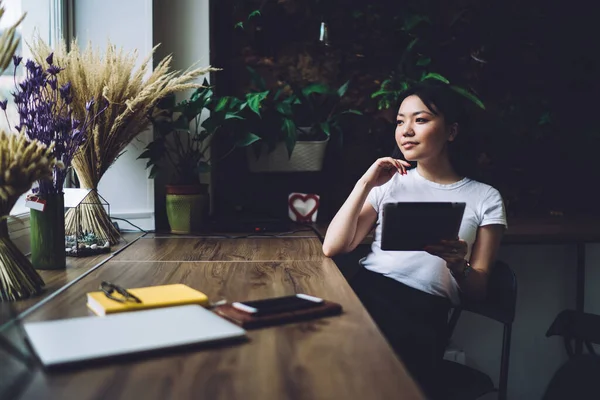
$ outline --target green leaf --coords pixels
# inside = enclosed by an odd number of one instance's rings
[[[314,93],[323,94],[327,94],[330,90],[328,86],[324,84],[319,83],[315,83],[305,87],[302,91],[303,92],[304,96],[308,96]]]
[[[255,10],[251,12],[248,16],[248,20],[250,20],[252,18],[256,17],[261,16],[261,12],[259,10]]]
[[[349,84],[350,81],[349,80],[343,84],[337,91],[338,95],[340,98],[344,96],[347,91]]]
[[[448,79],[437,73],[433,73],[429,72],[431,73],[427,73],[422,76],[421,81],[423,81],[427,79],[435,79],[443,82],[447,84],[449,84],[450,83]]]
[[[146,149],[141,155],[136,158],[138,159],[142,159],[151,158],[151,155],[152,153],[150,149],[146,148]]]
[[[153,179],[157,176],[159,169],[157,165],[153,165],[151,169],[149,174],[149,178],[152,179]]]
[[[227,113],[224,118],[225,120],[234,119],[243,120],[244,118],[236,114],[232,113]]]
[[[255,142],[262,139],[260,137],[252,133],[248,132],[246,133],[245,133],[243,137],[238,138],[235,142],[235,146],[238,147],[245,147],[250,145]]]
[[[214,110],[216,112],[218,112],[224,109],[227,105],[229,98],[227,97],[222,97],[218,102]]]
[[[544,112],[540,117],[540,119],[538,123],[538,125],[545,125],[550,123],[551,122],[550,113],[548,112]]]
[[[457,86],[451,85],[450,88],[456,92],[460,94],[470,100],[483,110],[485,110],[485,106],[481,100],[476,96],[467,90],[463,88]]]
[[[261,116],[260,111],[261,102],[266,98],[269,92],[270,91],[266,91],[262,92],[259,92],[247,93],[246,96],[248,107],[260,117]]]
[[[349,110],[344,111],[340,114],[348,114],[363,115],[363,113],[357,110],[353,109],[349,109]]]
[[[329,138],[331,134],[331,131],[329,123],[325,122],[321,122],[319,126],[320,126],[321,129]]]
[[[414,38],[409,44],[405,50],[406,53],[410,52],[419,40],[419,38]]]
[[[248,66],[246,68],[249,72],[251,77],[251,81],[256,85],[258,90],[261,91],[265,91],[266,89],[266,84],[263,77],[259,74],[256,71],[256,70]]]
[[[239,28],[243,30],[244,29],[244,25],[243,22],[239,21],[241,22],[239,22],[234,25],[234,29]]]
[[[284,142],[288,151],[289,158],[291,156],[296,143],[297,138],[296,133],[296,127],[294,121],[288,118],[284,119],[282,128],[284,132],[285,136]]]
[[[416,64],[418,66],[426,66],[430,64],[431,62],[431,58],[427,57],[423,57],[418,60]]]
[[[292,109],[290,104],[288,103],[278,103],[276,106],[276,110],[281,114],[286,117],[291,118],[292,116]]]
[[[379,90],[371,94],[371,98],[375,98],[380,96],[393,93],[387,90]]]
[[[201,123],[201,127],[205,129],[205,131],[209,133],[210,134],[214,133],[221,125],[221,121],[213,114],[212,116],[207,118]]]
[[[422,22],[426,22],[431,23],[430,19],[425,15],[415,14],[411,14],[413,15],[408,15],[405,19],[404,24],[402,28],[402,30],[407,31],[409,31],[415,28],[418,24]]]

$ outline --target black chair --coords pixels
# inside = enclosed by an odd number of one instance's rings
[[[480,302],[470,302],[464,299],[460,306],[453,309],[449,320],[449,340],[452,335],[462,311],[469,311],[496,320],[504,325],[499,384],[497,389],[494,385],[492,379],[485,373],[465,365],[447,360],[443,360],[441,370],[444,386],[444,399],[456,399],[465,400],[476,399],[490,392],[498,392],[498,398],[502,400],[506,399],[512,326],[515,316],[517,289],[517,282],[515,274],[505,263],[498,261],[494,266],[489,278],[486,299]]]
[[[581,400],[588,400],[597,399],[600,388],[600,357],[592,345],[600,343],[600,315],[580,312],[572,310],[564,310],[556,317],[545,336],[559,336],[563,337],[565,348],[569,358],[555,373],[549,383],[543,396],[543,400],[555,400],[569,398]],[[573,345],[577,340],[584,343],[589,353],[579,354],[573,350]]]

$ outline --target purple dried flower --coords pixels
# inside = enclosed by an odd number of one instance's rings
[[[67,83],[61,86],[59,90],[60,94],[63,99],[69,96],[70,94],[71,88],[71,84],[72,83],[68,82]]]
[[[6,98],[4,101],[0,101],[0,108],[4,111],[6,111],[8,101]]]
[[[71,83],[69,82],[59,87],[57,76],[63,68],[53,65],[53,53],[45,59],[51,66],[46,70],[32,60],[26,61],[26,75],[24,80],[15,85],[15,91],[12,93],[19,117],[19,124],[14,127],[19,131],[23,128],[30,139],[36,139],[47,145],[54,143],[53,155],[64,165],[65,169],[54,168],[52,180],[39,181],[39,194],[62,193],[67,168],[71,165],[72,158],[79,146],[84,143],[91,125],[99,113],[105,110],[106,106],[95,115],[90,111],[94,103],[93,99],[86,104],[86,112],[83,116],[83,122],[75,118],[71,105],[73,98]],[[13,60],[16,69],[21,62],[23,58],[15,56]],[[0,102],[0,108],[5,109],[8,102]]]
[[[36,65],[34,61],[30,60],[28,60],[25,65],[28,71],[33,72],[36,70]]]
[[[51,66],[47,68],[46,72],[51,75],[56,75],[63,69],[55,65],[51,65]]]
[[[94,99],[92,98],[93,99],[89,99],[91,100],[87,102],[85,107],[88,112],[91,110],[95,103],[94,104]]]

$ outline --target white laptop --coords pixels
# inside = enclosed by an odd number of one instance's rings
[[[245,338],[246,334],[245,330],[215,314],[199,305],[184,305],[179,306],[114,314],[102,317],[92,316],[50,321],[25,323],[23,325],[30,344],[44,367],[50,367],[110,357],[197,344]]]

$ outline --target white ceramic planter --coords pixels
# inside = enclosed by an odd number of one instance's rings
[[[260,157],[257,159],[255,154],[251,147],[247,147],[247,160],[250,172],[280,172],[321,171],[325,154],[326,147],[329,141],[329,138],[323,141],[297,141],[290,158],[285,145],[282,141],[277,145],[273,152],[268,153],[266,145],[263,145]]]

